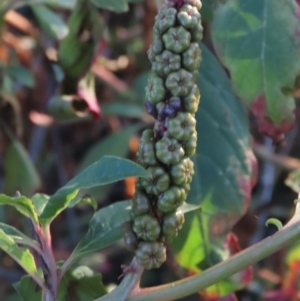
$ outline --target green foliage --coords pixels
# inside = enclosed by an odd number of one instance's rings
[[[96,6],[100,8],[110,10],[119,13],[128,11],[128,4],[126,0],[113,0],[109,1],[105,0],[91,0],[92,3]]]
[[[23,196],[11,197],[8,196],[3,194],[0,194],[0,205],[8,205],[13,207],[19,211],[20,213],[36,222],[38,222],[38,217],[33,204],[29,198]]]
[[[16,191],[20,191],[20,193],[29,196],[32,194],[35,189],[39,187],[40,183],[40,179],[35,167],[21,143],[17,140],[13,140],[8,148],[5,153],[4,160],[5,177],[4,180],[4,192],[10,195],[15,194]]]
[[[44,32],[51,37],[51,38],[60,40],[66,37],[68,33],[68,28],[62,18],[44,5],[36,4],[35,5],[31,5],[31,8],[37,19]]]
[[[71,180],[64,186],[60,189],[52,196],[50,198],[40,218],[46,222],[50,222],[63,210],[67,208],[76,195],[79,189],[85,189],[108,184],[130,177],[136,176],[147,177],[148,173],[144,168],[129,160],[111,156],[105,156],[84,170]],[[74,202],[71,206],[75,206]]]
[[[3,72],[7,74],[6,75],[11,77],[17,81],[18,81],[23,85],[27,87],[34,87],[35,83],[34,77],[32,75],[28,70],[20,65],[15,65],[11,64],[11,65],[3,67]]]
[[[293,120],[293,111],[295,107],[292,93],[294,89],[295,79],[300,71],[300,63],[296,32],[300,25],[300,21],[296,14],[297,3],[293,0],[287,0],[283,6],[281,1],[255,0],[230,0],[223,4],[219,4],[215,12],[212,34],[216,50],[220,58],[229,69],[236,92],[249,106],[260,96],[265,97],[267,113],[271,120],[276,124]],[[279,43],[277,37],[281,37]]]

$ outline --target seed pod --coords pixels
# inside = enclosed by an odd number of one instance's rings
[[[132,201],[133,202],[132,207],[132,211],[136,214],[134,215],[139,215],[147,213],[151,210],[151,205],[149,197],[144,193],[140,191],[136,190],[135,194]]]
[[[178,207],[182,205],[186,198],[186,193],[184,189],[180,187],[176,186],[171,186],[169,189],[164,192],[158,197],[157,206],[160,211],[164,213],[168,213],[173,211],[177,209]]]
[[[184,97],[182,101],[183,107],[186,111],[192,114],[195,114],[198,109],[198,107],[200,100],[200,92],[197,86],[198,85],[194,85],[189,94],[185,97]]]
[[[184,186],[182,185],[190,184],[192,180],[192,176],[194,175],[194,165],[192,161],[188,158],[186,157],[177,164],[171,166],[170,171],[171,179],[173,183],[179,186]]]
[[[178,231],[181,229],[184,222],[184,215],[181,211],[177,211],[177,212],[170,213],[165,216],[162,223],[163,224],[162,229],[164,235],[167,241],[170,241],[178,235]]]
[[[188,4],[197,8],[198,12],[201,8],[202,6],[202,4],[200,0],[184,0],[184,3],[187,4]]]
[[[138,242],[137,238],[132,229],[132,223],[130,222],[126,222],[122,224],[121,228],[123,235],[124,240],[126,248],[131,251],[133,251],[137,248],[138,244]]]
[[[178,140],[183,140],[181,141],[189,140],[191,136],[195,133],[196,129],[196,121],[194,117],[189,113],[187,113],[179,112],[176,117],[168,119],[167,125],[169,134]]]
[[[168,189],[170,181],[169,175],[168,174],[163,168],[159,167],[150,167],[147,169],[150,173],[152,175],[148,178],[142,178],[141,180],[141,184],[148,194],[157,195]]]
[[[153,70],[159,75],[167,76],[170,72],[179,70],[181,66],[181,59],[180,55],[175,54],[167,50],[165,50],[161,55],[157,55],[153,64],[152,65],[152,70]]]
[[[173,27],[168,30],[162,37],[162,39],[164,43],[166,49],[172,52],[177,54],[181,53],[188,48],[190,44],[191,36],[190,32],[189,32],[181,26],[177,27]]]
[[[162,139],[158,141],[155,145],[156,151],[156,155],[160,162],[161,162],[168,165],[172,164],[176,164],[180,162],[184,155],[184,151],[181,144],[175,139],[170,138],[166,137],[163,137]]]
[[[151,103],[155,104],[163,100],[165,96],[165,89],[163,79],[157,76],[153,75],[149,78],[146,88],[146,97]]]
[[[152,50],[156,55],[162,53],[162,52],[164,49],[164,44],[159,34],[154,34],[153,39]]]
[[[184,28],[189,29],[195,28],[199,22],[201,18],[200,14],[197,9],[197,8],[187,4],[184,4],[180,9],[179,13],[177,14],[177,18],[179,22]]]
[[[196,132],[194,133],[193,133],[189,139],[190,140],[184,141],[183,140],[182,146],[184,150],[185,154],[185,156],[190,157],[191,157],[195,154],[196,150],[197,142],[197,136]]]
[[[193,76],[192,73],[188,72],[183,69],[178,70],[180,71],[173,72],[169,74],[166,80],[166,86],[173,96],[187,96],[190,92],[194,84],[193,79],[192,81]]]
[[[133,226],[133,230],[137,236],[145,241],[154,241],[159,237],[161,230],[159,223],[156,219],[156,218],[150,215],[147,214],[136,217],[134,220]]]
[[[187,70],[191,72],[196,70],[198,72],[199,66],[200,68],[201,58],[201,51],[197,43],[191,43],[190,47],[182,54],[182,59],[183,67]]]
[[[135,253],[136,257],[138,263],[144,267],[145,269],[149,269],[158,268],[160,267],[162,263],[166,261],[166,249],[162,243],[156,242],[141,242],[138,247],[138,248]]]
[[[176,21],[176,16],[177,12],[176,9],[167,7],[163,7],[163,8],[159,10],[158,14],[155,18],[156,21],[154,26],[157,31],[162,34],[169,29],[169,28],[174,26]]]

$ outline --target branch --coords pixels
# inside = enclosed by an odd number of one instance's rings
[[[216,265],[200,274],[186,278],[182,280],[167,284],[151,288],[140,289],[135,296],[134,294],[125,300],[127,301],[151,301],[155,300],[164,301],[169,301],[184,297],[202,290],[225,279],[245,268],[265,258],[279,250],[300,239],[300,206],[298,202],[295,215],[287,225],[282,230],[247,249]],[[113,299],[116,301],[120,299]]]

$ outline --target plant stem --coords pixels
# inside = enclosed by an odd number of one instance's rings
[[[151,288],[141,289],[136,294],[129,297],[126,301],[151,301],[155,300],[164,301],[170,301],[187,296],[202,290],[229,277],[234,274],[283,248],[292,243],[300,239],[300,221],[299,216],[295,216],[282,230],[247,249],[237,254],[207,270],[200,274],[186,278],[182,280],[167,284]],[[299,213],[299,203],[296,207]]]

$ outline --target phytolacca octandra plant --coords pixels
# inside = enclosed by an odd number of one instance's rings
[[[158,268],[166,259],[166,250],[165,243],[173,239],[181,228],[184,222],[184,215],[178,208],[183,204],[190,189],[190,184],[194,173],[193,164],[190,158],[195,153],[197,141],[195,114],[200,100],[200,92],[195,82],[201,60],[201,52],[198,43],[202,37],[201,17],[199,11],[201,7],[201,0],[168,0],[155,18],[153,42],[149,50],[148,55],[152,65],[152,72],[146,88],[146,111],[156,119],[153,130],[145,130],[142,135],[137,156],[138,162],[146,168],[152,174],[150,178],[138,179],[132,207],[132,221],[122,226],[126,245],[135,252],[137,261],[147,269]]]

